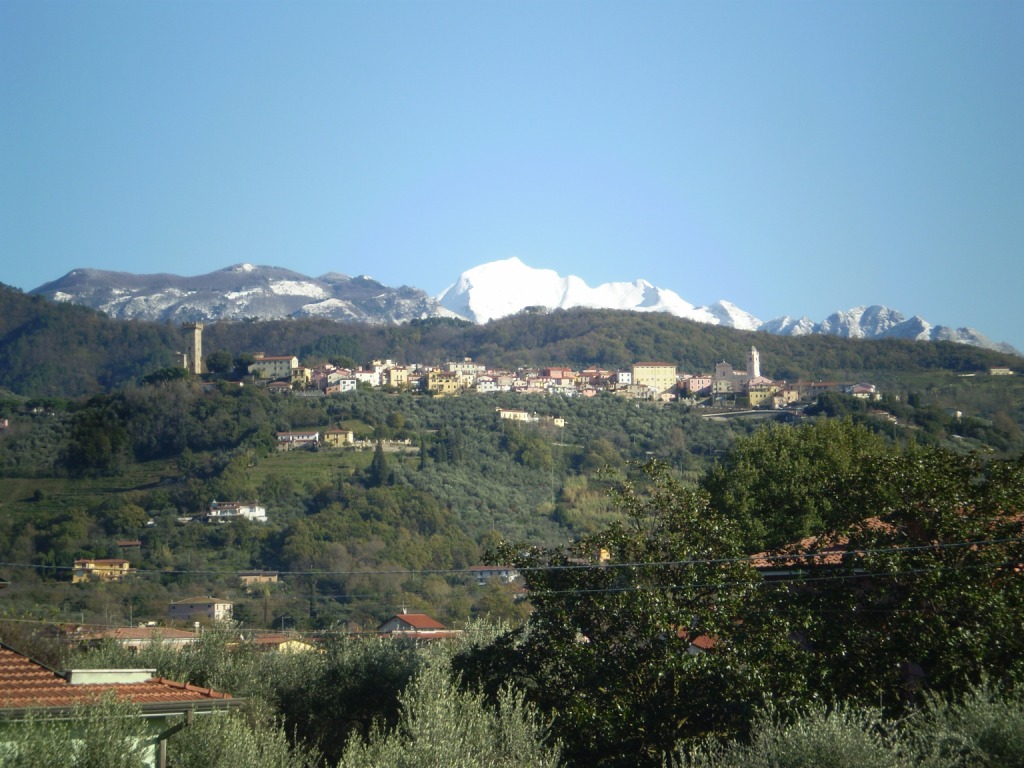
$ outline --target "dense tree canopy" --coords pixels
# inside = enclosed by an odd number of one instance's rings
[[[572,765],[658,765],[678,740],[708,733],[733,734],[770,695],[780,703],[802,694],[795,646],[788,641],[786,627],[769,612],[760,611],[759,577],[744,557],[738,527],[710,509],[704,495],[681,485],[656,465],[648,466],[648,483],[627,487],[620,501],[625,520],[566,548],[520,551],[512,546],[497,554],[498,559],[512,562],[525,573],[534,610],[527,628],[461,659],[469,678],[490,686],[511,682],[525,687],[532,700],[554,717],[554,733],[567,744],[566,759]]]
[[[1018,629],[1024,617],[1024,523],[1024,463],[989,462],[931,447],[888,447],[849,421],[794,430],[767,430],[739,440],[729,459],[743,471],[731,485],[726,470],[710,473],[723,507],[656,470],[651,485],[628,486],[620,504],[626,520],[564,548],[542,550],[508,547],[497,558],[515,563],[526,574],[534,610],[527,627],[464,656],[460,663],[471,680],[492,686],[515,680],[541,708],[553,715],[555,733],[568,744],[567,762],[574,765],[659,765],[672,743],[745,732],[755,707],[770,701],[776,712],[794,714],[812,702],[881,705],[894,715],[921,701],[924,691],[952,695],[987,677],[1018,682],[1024,672],[1024,639]],[[750,556],[753,540],[740,527],[764,519],[764,529],[781,540],[789,524],[773,505],[757,506],[757,489],[780,504],[788,493],[800,502],[788,508],[799,535],[773,553]]]
[[[713,507],[741,526],[748,551],[776,548],[822,530],[837,530],[862,519],[863,509],[852,509],[843,501],[853,478],[866,460],[889,450],[884,440],[864,427],[841,421],[822,419],[799,427],[772,424],[735,443],[704,477],[701,484],[710,494]]]

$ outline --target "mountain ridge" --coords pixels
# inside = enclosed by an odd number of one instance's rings
[[[284,268],[241,263],[203,275],[185,277],[166,273],[144,274],[98,270],[84,268],[72,270],[63,277],[32,290],[30,294],[48,296],[54,300],[86,305],[116,319],[211,321],[221,319],[282,319],[288,317],[324,317],[341,321],[376,323],[396,323],[450,314],[422,290],[406,286],[391,288],[364,275],[353,278],[339,272],[329,272],[319,277],[310,277]]]
[[[113,318],[171,321],[202,321],[318,317],[344,322],[391,324],[438,317],[459,318],[481,324],[534,307],[552,309],[584,308],[660,312],[712,325],[791,336],[816,334],[868,339],[891,338],[931,341],[952,341],[1018,355],[1012,345],[995,342],[974,329],[935,325],[916,314],[908,318],[897,310],[877,305],[864,305],[832,313],[821,322],[785,315],[765,322],[728,301],[720,300],[706,306],[695,306],[670,289],[661,288],[643,279],[590,286],[577,275],[560,276],[555,270],[529,267],[516,257],[489,262],[465,271],[436,298],[421,289],[407,286],[392,288],[364,275],[351,277],[336,270],[314,278],[284,268],[240,263],[204,275],[185,277],[167,273],[143,274],[79,268],[28,293],[93,308]]]
[[[665,312],[691,320],[743,330],[763,331],[779,335],[835,335],[850,338],[894,338],[928,341],[953,341],[1014,354],[1018,353],[1011,345],[995,342],[974,329],[934,325],[917,315],[907,318],[897,310],[877,305],[864,305],[833,313],[819,324],[804,316],[796,320],[786,315],[765,322],[728,301],[720,300],[708,306],[695,306],[669,290],[659,288],[642,279],[629,283],[606,283],[592,288],[576,276],[562,277],[552,270],[531,268],[515,257],[478,266],[466,271],[437,298],[441,305],[476,322],[484,322],[521,311],[529,306],[543,306],[551,310],[581,307]]]

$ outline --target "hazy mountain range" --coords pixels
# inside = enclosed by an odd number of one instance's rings
[[[672,291],[642,280],[607,283],[592,287],[576,276],[560,276],[555,270],[530,268],[516,257],[482,264],[463,273],[436,299],[422,290],[406,286],[392,288],[367,277],[330,273],[314,278],[281,268],[240,264],[202,276],[185,277],[168,274],[143,275],[79,268],[30,292],[54,299],[88,306],[116,318],[186,321],[213,321],[223,319],[276,319],[288,317],[318,316],[342,321],[388,324],[435,317],[457,317],[481,324],[532,307],[551,309],[582,307],[666,313],[704,323],[784,335],[828,334],[852,338],[896,338],[933,341],[947,340],[1016,354],[1011,345],[994,342],[973,329],[934,325],[917,315],[907,318],[897,310],[881,306],[859,307],[835,313],[819,322],[787,316],[763,321],[726,300],[706,306],[694,306]]]

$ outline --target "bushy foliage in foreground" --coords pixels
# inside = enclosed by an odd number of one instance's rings
[[[475,768],[529,765],[535,768],[553,768],[559,764],[559,747],[544,745],[548,729],[539,719],[534,708],[525,702],[522,694],[506,689],[499,694],[496,707],[492,708],[487,705],[482,694],[460,690],[452,679],[447,664],[434,664],[425,667],[400,698],[402,710],[397,728],[390,731],[375,728],[367,742],[351,740],[338,768],[369,768],[386,765],[401,768],[417,768],[424,765],[454,768]]]
[[[724,746],[709,744],[678,755],[675,765],[694,768],[817,768],[825,764],[837,768],[899,768],[910,765],[902,754],[900,740],[886,729],[879,713],[874,710],[841,708],[831,711],[821,707],[811,710],[792,723],[766,716],[757,722],[749,743],[732,742]]]
[[[70,666],[79,668],[128,667],[155,668],[159,676],[219,690],[247,700],[248,717],[261,723],[280,720],[293,744],[314,744],[328,759],[337,760],[351,735],[365,737],[375,724],[389,728],[397,722],[399,710],[398,697],[424,660],[414,644],[367,638],[327,637],[322,642],[320,652],[292,654],[263,652],[255,643],[240,640],[236,633],[208,631],[195,643],[177,651],[162,643],[149,644],[136,653],[111,643],[83,652],[70,661]]]
[[[250,723],[243,714],[231,713],[196,718],[194,722],[169,742],[171,759],[176,768],[313,768],[319,764],[317,752],[303,746],[292,747],[282,727],[277,723]]]
[[[59,718],[32,714],[23,722],[7,726],[0,741],[0,766],[7,768],[52,768],[57,765],[72,768],[143,768],[153,739],[136,705],[106,695],[95,702],[77,706],[68,717]]]
[[[823,764],[839,768],[910,768],[914,766],[925,768],[1012,768],[1024,765],[1024,701],[1018,693],[1001,693],[987,685],[972,687],[962,699],[952,701],[933,696],[923,708],[902,720],[887,718],[876,708],[814,707],[790,721],[767,712],[756,721],[749,739],[723,745],[709,742],[697,748],[679,749],[670,764],[679,768],[817,768]]]
[[[923,765],[982,766],[989,768],[1013,768],[1024,765],[1024,697],[1019,689],[1008,693],[1001,692],[988,683],[972,687],[962,699],[952,701],[938,697],[930,698],[923,710],[909,719],[906,731]]]

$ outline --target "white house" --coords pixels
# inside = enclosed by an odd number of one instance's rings
[[[295,448],[308,448],[319,443],[320,434],[318,430],[308,430],[304,431],[276,432],[277,450],[289,450]]]
[[[267,522],[266,508],[257,503],[236,501],[228,502],[218,502],[212,501],[205,519],[208,522],[216,522],[223,523],[243,518],[259,522]]]
[[[470,567],[469,571],[476,579],[478,585],[483,586],[493,579],[497,579],[506,584],[513,583],[519,576],[519,572],[515,569],[509,566],[493,566],[479,565]]]

